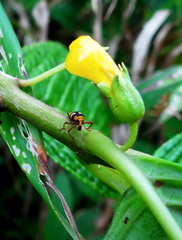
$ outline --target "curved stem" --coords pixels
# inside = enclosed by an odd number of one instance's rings
[[[89,139],[85,139],[88,143],[88,147],[91,152],[102,159],[110,165],[116,169],[125,176],[128,181],[140,195],[160,224],[168,236],[172,240],[177,240],[181,239],[182,231],[179,226],[176,222],[166,206],[157,193],[151,183],[142,172],[135,163],[132,158],[130,158],[117,147],[110,142],[106,139],[104,144],[98,144],[103,140],[91,132],[89,135]]]
[[[134,143],[137,137],[138,131],[138,122],[134,122],[136,123],[130,124],[129,123],[130,133],[129,137],[127,141],[121,148],[121,150],[125,151],[132,147],[132,146]]]
[[[57,73],[65,69],[65,63],[63,63],[59,65],[39,75],[33,78],[27,80],[19,79],[18,80],[18,81],[20,87],[24,87],[31,86],[36,84],[53,75],[56,73]]]

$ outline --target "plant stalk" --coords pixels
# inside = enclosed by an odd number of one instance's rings
[[[130,148],[132,147],[136,140],[138,132],[138,122],[134,122],[136,123],[130,124],[129,125],[130,132],[129,137],[126,143],[122,146],[121,145],[121,150],[126,151]]]
[[[22,79],[18,79],[19,87],[26,87],[34,85],[38,83],[55,74],[65,69],[65,63],[63,63],[59,65],[39,75],[33,78],[26,80]]]
[[[174,219],[168,209],[155,190],[151,183],[142,172],[134,162],[132,158],[130,158],[108,139],[105,139],[104,145],[98,142],[102,143],[103,140],[98,138],[92,131],[88,139],[85,140],[88,141],[88,147],[91,152],[109,164],[123,174],[129,182],[139,194],[142,198],[151,211],[158,221],[167,235],[171,240],[177,240],[181,239],[182,231],[179,226]]]

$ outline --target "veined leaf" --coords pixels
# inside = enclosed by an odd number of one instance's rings
[[[21,168],[26,174],[30,181],[34,186],[53,211],[56,216],[59,220],[64,226],[72,237],[74,239],[78,239],[71,226],[65,218],[56,209],[53,205],[50,199],[47,191],[39,177],[39,173],[37,156],[34,150],[34,144],[38,144],[41,143],[41,137],[40,133],[37,129],[32,126],[28,125],[23,121],[12,114],[8,113],[1,113],[2,124],[0,126],[0,132],[2,136],[7,143],[11,151]],[[26,71],[23,63],[23,59],[21,49],[19,43],[11,25],[0,2],[0,52],[2,56],[4,62],[1,66],[1,70],[5,71],[13,76],[18,76],[16,77],[22,78],[26,75]],[[32,92],[28,89],[29,93]],[[4,69],[3,64],[5,67]]]
[[[181,179],[182,171],[182,166],[178,164],[167,161],[163,159],[152,157],[145,157],[139,156],[141,157],[135,157],[136,161],[137,165],[138,164],[142,171],[144,171],[146,176],[152,181],[154,186],[161,197],[167,206],[173,207],[180,209],[182,205],[182,177]]]
[[[157,157],[161,158],[166,159],[169,161],[179,163],[177,164],[182,164],[182,134],[180,133],[172,138],[166,142],[160,147],[155,151],[154,156]]]
[[[119,196],[117,192],[116,192],[111,188],[107,185],[102,182],[89,171],[80,163],[76,157],[76,156],[68,147],[57,141],[51,137],[45,134],[44,136],[45,142],[46,147],[48,155],[57,163],[59,164],[79,179],[90,186],[101,194],[107,196],[107,197],[118,198]]]
[[[12,127],[9,130],[9,132],[3,130],[1,125],[0,130],[2,135],[4,139],[10,147],[11,151],[21,168],[25,173],[30,181],[34,186],[44,200],[49,206],[52,210],[58,219],[64,226],[70,234],[71,235],[73,239],[77,239],[72,229],[63,215],[60,214],[52,203],[44,184],[41,180],[39,176],[38,165],[37,158],[32,155],[32,153],[29,148],[30,147],[31,143],[31,138],[30,141],[30,145],[27,142],[27,138],[23,135],[24,133],[23,127],[18,119],[14,118],[13,114],[8,116],[14,124],[15,123],[13,126],[18,126],[18,131],[16,128]],[[1,119],[4,121],[4,118]]]
[[[142,200],[134,190],[131,189],[125,193],[118,206],[110,228],[107,234],[103,240],[120,240],[133,239],[138,240],[142,239],[149,240],[166,240],[168,239],[159,224],[146,206]]]

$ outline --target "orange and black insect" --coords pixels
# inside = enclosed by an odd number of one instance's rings
[[[63,124],[63,128],[60,129],[65,129],[65,125],[68,124],[72,125],[68,130],[68,134],[73,138],[71,134],[70,135],[70,131],[74,128],[77,127],[78,131],[81,131],[83,125],[86,124],[91,124],[86,128],[84,129],[89,130],[90,130],[90,129],[93,124],[93,123],[94,122],[90,121],[85,122],[84,119],[85,121],[85,117],[82,113],[78,111],[75,111],[71,113],[67,113],[68,117],[69,118],[71,122],[66,122]]]

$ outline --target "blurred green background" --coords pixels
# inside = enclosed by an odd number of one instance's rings
[[[44,1],[28,0],[5,0],[1,1],[12,24],[22,47],[32,43],[50,40],[62,43],[68,47],[71,42],[80,35],[90,35],[102,45],[110,47],[109,52],[117,64],[123,61],[127,67],[134,83],[140,89],[141,83],[150,81],[156,76],[157,81],[146,88],[144,92],[156,89],[156,84],[165,79],[176,79],[182,72],[176,72],[175,66],[181,67],[182,55],[182,16],[182,2],[178,0],[163,0],[159,1],[149,0],[104,0],[61,0]],[[0,137],[0,177],[1,181],[0,200],[0,239],[48,239],[70,239],[70,238],[32,186],[11,155],[4,141]],[[106,198],[78,180],[65,170],[50,160],[51,172],[57,185],[65,196],[75,216],[79,230],[88,239],[102,239],[110,223],[114,206],[114,200]],[[182,95],[179,87],[172,91],[168,91],[158,98],[153,94],[149,101],[151,102],[140,125],[139,135],[134,148],[152,154],[159,146],[182,130],[181,119],[181,101]],[[126,141],[127,130],[125,126],[113,125],[111,136],[115,142],[122,144]],[[177,95],[179,101],[175,101]]]

